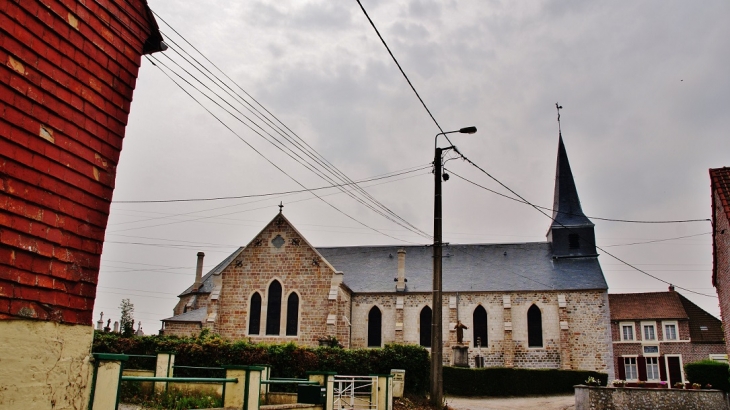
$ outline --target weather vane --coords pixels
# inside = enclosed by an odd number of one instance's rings
[[[557,115],[557,119],[559,127],[559,135],[561,135],[561,131],[560,116],[560,111],[563,107],[559,105],[560,104],[556,102]]]

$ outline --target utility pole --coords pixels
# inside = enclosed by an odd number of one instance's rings
[[[477,131],[476,127],[466,127],[455,131],[443,132],[436,135],[434,145],[435,149],[434,162],[434,180],[435,184],[434,205],[434,229],[433,260],[432,324],[431,331],[431,357],[430,380],[430,399],[433,406],[440,409],[443,404],[443,352],[442,289],[442,169],[442,152],[456,148],[452,145],[446,148],[438,148],[437,144],[438,136],[453,133],[460,133],[473,134]]]

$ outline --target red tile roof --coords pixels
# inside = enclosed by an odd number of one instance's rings
[[[630,320],[653,319],[690,319],[683,306],[678,293],[671,291],[667,292],[636,293],[622,294],[609,294],[609,304],[611,320]]]

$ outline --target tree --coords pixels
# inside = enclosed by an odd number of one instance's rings
[[[121,313],[120,330],[123,336],[128,337],[134,335],[134,319],[133,315],[134,311],[134,305],[130,301],[130,299],[122,299],[120,306]]]

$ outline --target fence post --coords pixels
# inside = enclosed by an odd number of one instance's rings
[[[238,382],[226,382],[225,387],[226,392],[223,407],[225,408],[235,408],[245,410],[259,410],[260,403],[261,381],[262,373],[265,367],[257,366],[242,366],[224,365],[223,368],[226,369],[226,378],[235,378]]]
[[[318,383],[326,389],[325,398],[325,405],[323,410],[333,410],[334,404],[334,376],[338,373],[331,371],[309,371],[306,372],[309,381],[313,381]]]
[[[378,410],[392,410],[393,396],[393,388],[392,384],[393,380],[393,374],[373,374],[369,376],[377,377],[378,384],[377,399]]]
[[[89,410],[116,410],[119,399],[119,390],[123,368],[123,363],[128,360],[128,356],[121,354],[115,354],[93,353],[94,362],[92,385],[89,406]]]
[[[155,371],[155,377],[173,377],[173,369],[175,358],[175,352],[157,352],[157,361]],[[168,382],[155,382],[155,391],[158,392],[167,391]]]

